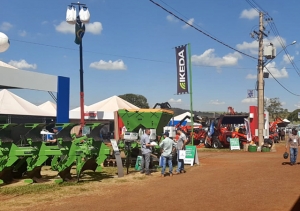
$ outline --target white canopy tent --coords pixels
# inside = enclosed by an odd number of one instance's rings
[[[187,112],[183,113],[174,117],[174,125],[176,125],[177,124],[187,116],[191,117],[191,113],[190,112]],[[190,118],[186,118],[184,122],[183,121],[183,125],[191,125],[191,120]],[[200,125],[199,123],[195,123],[194,121],[194,125],[196,126]]]
[[[11,115],[19,115],[38,116],[49,117],[54,116],[49,112],[45,111],[41,109],[37,106],[12,93],[5,89],[4,89],[0,91],[0,114]]]
[[[38,106],[39,108],[47,112],[51,113],[52,116],[56,116],[56,104],[53,103],[49,101],[46,102]]]
[[[117,96],[113,96],[111,97],[96,103],[89,106],[85,106],[84,111],[85,109],[85,119],[97,119],[110,120],[114,120],[114,112],[119,110],[120,109],[138,109],[140,108],[136,106]],[[80,107],[70,111],[70,119],[80,119]],[[94,115],[89,115],[92,114]]]

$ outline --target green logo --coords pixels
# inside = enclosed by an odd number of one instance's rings
[[[180,83],[180,87],[185,90],[186,88],[186,83]]]

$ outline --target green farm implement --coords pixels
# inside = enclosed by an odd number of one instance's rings
[[[137,155],[140,148],[140,142],[138,137],[142,135],[144,129],[151,129],[150,140],[153,141],[157,141],[157,134],[161,135],[163,131],[163,127],[167,125],[173,116],[173,111],[165,109],[128,109],[130,110],[123,109],[119,109],[118,113],[123,122],[123,123],[127,130],[124,136],[124,140],[119,140],[119,148],[124,150],[126,156],[126,160],[127,172],[128,174],[129,163],[134,151],[135,151]],[[160,149],[157,144],[154,148],[154,154],[160,155]]]
[[[101,171],[101,165],[110,151],[99,137],[100,128],[104,125],[97,124],[99,123],[88,125],[90,129],[90,134],[78,138],[70,133],[75,124],[65,123],[67,124],[58,124],[55,126],[60,128],[60,132],[52,136],[56,139],[56,144],[54,145],[43,140],[40,132],[45,128],[45,124],[38,124],[16,125],[12,124],[0,125],[0,183],[7,183],[11,181],[13,177],[20,178],[25,175],[28,178],[24,181],[30,183],[36,181],[35,178],[41,178],[41,169],[44,163],[50,158],[52,158],[51,166],[52,170],[57,171],[60,178],[54,181],[58,183],[68,179],[72,179],[70,171],[73,165],[76,164],[76,171],[77,181],[78,181],[82,172],[86,170]]]

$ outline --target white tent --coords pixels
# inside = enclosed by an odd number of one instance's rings
[[[185,112],[185,113],[178,115],[174,117],[174,123],[175,125],[185,118],[186,116],[191,117],[191,113],[189,112]],[[183,124],[184,125],[191,125],[191,121],[190,118],[186,118]],[[195,123],[194,121],[194,125],[196,126],[201,124],[198,123]]]
[[[128,102],[117,96],[113,96],[111,97],[91,105],[85,107],[85,118],[88,119],[98,119],[113,120],[114,118],[114,112],[119,110],[120,109],[139,109],[138,107]],[[80,117],[80,108],[77,108],[70,111],[70,119],[79,119]],[[96,115],[88,115],[92,113]]]
[[[79,119],[81,118],[80,113],[81,109],[82,108],[78,107],[76,108],[75,108],[69,111],[69,119]],[[86,112],[88,110],[88,106],[84,105],[84,111]]]
[[[56,116],[56,104],[53,103],[49,101],[46,102],[38,106],[39,108],[47,112],[51,113],[52,116]]]
[[[52,116],[50,112],[45,111],[41,109],[37,106],[31,103],[12,93],[5,89],[4,89],[0,91],[0,114],[20,115],[41,116],[47,117]]]

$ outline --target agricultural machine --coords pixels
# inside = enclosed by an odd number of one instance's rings
[[[118,114],[122,120],[127,130],[124,135],[123,140],[120,140],[118,145],[121,150],[124,150],[126,156],[126,160],[127,174],[128,172],[129,164],[132,156],[139,156],[140,143],[139,138],[143,133],[143,129],[150,129],[151,133],[150,134],[150,141],[158,141],[157,133],[159,137],[163,132],[163,127],[167,125],[170,120],[173,116],[173,111],[168,110],[164,109],[128,109],[130,110],[123,109],[118,110]],[[158,145],[154,146],[154,150],[153,154],[158,155],[160,154],[160,149]]]
[[[183,126],[182,124],[186,119],[190,119],[191,117],[188,115],[187,114],[175,127],[175,129],[179,128],[183,130],[183,131],[187,136],[190,141],[192,136],[193,136],[194,145],[198,145],[204,142],[207,135],[207,130],[204,129],[203,126],[207,126],[207,118],[204,118],[193,115],[193,122],[196,123],[201,124],[199,125],[193,126],[193,133],[192,131],[192,127],[191,125],[187,125]]]
[[[237,115],[225,114],[227,115],[222,115],[218,118],[211,122],[211,124],[209,130],[209,135],[206,137],[205,142],[205,147],[210,148],[208,147],[218,148],[225,147],[229,147],[230,145],[230,138],[239,138],[240,142],[240,143],[245,142],[247,142],[247,138],[246,131],[242,128],[241,128],[237,131],[235,131],[235,126],[237,125],[244,124],[244,119],[248,117],[248,115]]]
[[[271,139],[274,143],[278,143],[280,139],[278,132],[276,130],[278,124],[286,123],[280,118],[278,116],[274,121],[270,123],[269,132],[269,139]]]
[[[36,178],[41,178],[41,169],[43,164],[50,158],[52,158],[51,166],[52,170],[57,171],[60,178],[55,180],[55,182],[59,183],[68,179],[72,179],[70,171],[73,165],[76,163],[76,170],[77,182],[79,179],[82,172],[86,170],[101,171],[101,164],[110,153],[110,151],[103,142],[99,135],[99,131],[102,126],[98,123],[87,125],[85,126],[89,129],[90,133],[84,136],[78,137],[70,133],[75,124],[66,123],[68,124],[58,124],[55,126],[60,128],[59,133],[54,135],[57,143],[53,145],[44,141],[41,134],[46,125],[44,124],[22,124],[18,125],[14,124],[6,124],[0,125],[0,184],[11,182],[13,178],[20,178],[26,175],[25,182],[30,183],[36,182]]]

